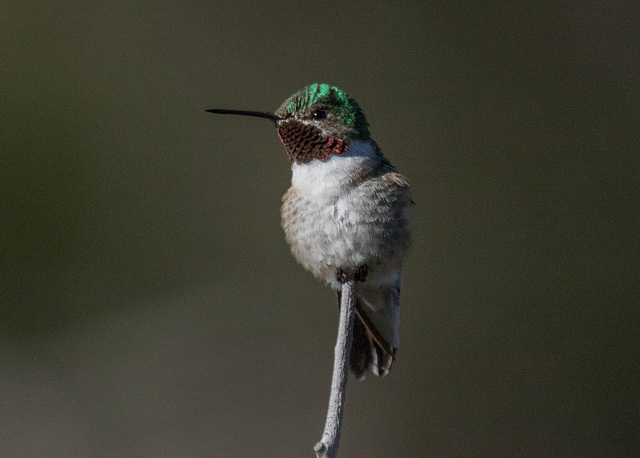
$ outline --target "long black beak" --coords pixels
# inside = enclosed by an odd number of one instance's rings
[[[265,112],[242,110],[218,109],[210,109],[204,111],[217,114],[225,114],[247,116],[256,117],[268,119],[275,123],[282,118],[272,113]]]

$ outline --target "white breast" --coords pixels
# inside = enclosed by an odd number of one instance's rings
[[[352,183],[354,176],[359,176],[363,170],[371,168],[377,160],[375,147],[370,141],[353,140],[344,154],[332,155],[325,161],[315,160],[305,164],[292,164],[292,185],[300,195],[313,199],[333,199]]]
[[[376,228],[370,224],[362,225],[363,220],[368,219],[362,210],[366,208],[364,202],[367,198],[357,186],[380,161],[373,142],[353,141],[345,153],[331,156],[325,161],[314,160],[306,164],[294,164],[292,182],[296,194],[283,207],[283,226],[295,257],[310,271],[331,283],[335,282],[335,272],[338,267],[356,267],[364,264],[374,256],[379,244],[374,241],[369,231]]]

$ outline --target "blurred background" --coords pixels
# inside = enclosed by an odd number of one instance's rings
[[[326,82],[344,89],[365,108],[374,140],[412,184],[415,206],[415,242],[403,276],[402,347],[389,377],[349,383],[341,452],[344,457],[478,456],[637,456],[640,452],[638,216],[640,94],[637,2],[555,2],[552,8],[535,3],[383,2],[37,2],[29,0],[4,4],[0,16],[0,124],[0,455],[8,457],[139,457],[310,456],[324,425],[337,323],[335,295],[309,275],[290,256],[280,226],[278,206],[291,178],[287,159],[271,123],[258,119],[214,116],[203,111],[208,108],[275,110],[285,98],[311,82]]]

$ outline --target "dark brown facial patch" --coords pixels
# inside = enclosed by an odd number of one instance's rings
[[[295,121],[285,121],[278,126],[278,134],[285,147],[291,163],[305,164],[315,159],[323,160],[328,158],[330,154],[342,154],[346,149],[347,145],[344,140],[328,137],[324,137],[321,130],[315,126]]]

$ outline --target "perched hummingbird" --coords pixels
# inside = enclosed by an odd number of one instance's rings
[[[220,109],[206,110],[213,113],[243,115],[267,118],[275,122],[278,134],[285,147],[292,170],[292,185],[282,198],[282,226],[293,255],[300,264],[317,278],[324,281],[337,292],[339,302],[342,283],[351,278],[361,281],[356,290],[356,313],[349,367],[358,379],[364,379],[369,368],[376,375],[384,376],[388,373],[399,345],[400,293],[402,263],[410,244],[410,215],[412,204],[407,181],[384,156],[370,135],[364,114],[357,102],[339,89],[326,84],[312,84],[289,97],[275,113]]]

